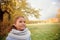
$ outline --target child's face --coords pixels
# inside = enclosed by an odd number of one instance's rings
[[[15,27],[19,30],[24,30],[26,26],[25,19],[23,17],[19,17],[21,18],[18,18],[15,24]]]

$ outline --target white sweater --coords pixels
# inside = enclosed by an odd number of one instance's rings
[[[6,39],[7,40],[31,40],[30,37],[30,30],[29,32],[28,28],[24,29],[23,31],[21,31],[14,29],[11,30]]]

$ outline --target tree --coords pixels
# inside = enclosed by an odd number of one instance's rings
[[[36,10],[35,8],[33,8],[26,1],[28,0],[2,0],[3,3],[2,4],[5,4],[2,6],[3,8],[0,9],[4,9],[7,10],[7,12],[9,12],[9,14],[11,14],[11,19],[13,19],[13,17],[15,17],[15,16],[25,16],[28,19],[28,17],[30,15],[30,16],[33,16],[34,15],[37,18],[39,17],[40,14],[39,14],[39,10]],[[6,5],[4,6],[4,5]],[[5,8],[4,8],[5,7]]]
[[[12,13],[13,18],[15,16],[25,16],[27,19],[30,14],[31,16],[34,15],[37,19],[39,16],[39,12],[40,11],[36,10],[30,6],[29,8],[27,1],[26,3],[26,0],[15,0],[11,1],[10,5],[11,3],[11,7],[12,9],[13,7],[14,13]]]
[[[28,17],[29,15],[33,16],[34,15],[37,19],[39,16],[39,10],[35,10],[37,9],[31,7],[27,2],[27,0],[0,0],[0,8],[3,13],[1,13],[2,15],[1,16],[5,19],[4,17],[6,16],[3,16],[3,15],[7,13],[8,14],[9,14],[9,19],[10,17],[9,21],[15,20],[14,19],[14,17],[17,16],[25,16],[27,19],[28,21]],[[4,26],[2,26],[4,27],[0,26],[2,31],[3,28],[4,28],[3,32],[4,31],[6,30],[8,26],[6,26],[5,28],[5,23],[3,23]],[[6,21],[7,20],[3,21],[6,22]],[[0,33],[4,34],[2,32]],[[7,14],[6,17],[7,16],[8,16]],[[8,23],[6,24],[8,25]],[[7,19],[8,19],[8,18],[7,17]]]

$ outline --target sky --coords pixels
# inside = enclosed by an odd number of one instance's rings
[[[32,20],[46,20],[47,19],[56,17],[57,11],[60,6],[58,6],[58,5],[60,1],[60,0],[27,0],[29,4],[30,4],[32,8],[38,9],[42,9],[40,10],[39,11],[40,15],[41,15],[39,19],[34,18],[36,17],[31,17],[30,15],[29,19]]]

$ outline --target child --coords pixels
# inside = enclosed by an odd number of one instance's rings
[[[30,30],[29,32],[28,28],[26,28],[25,18],[22,16],[20,16],[16,18],[12,27],[12,29],[9,33],[6,39],[7,40],[31,40],[30,37]]]

